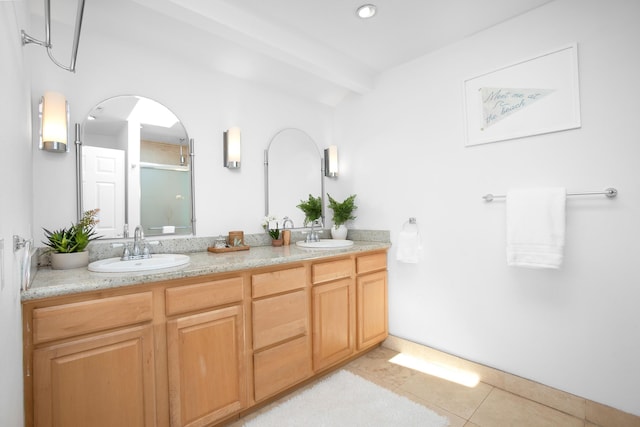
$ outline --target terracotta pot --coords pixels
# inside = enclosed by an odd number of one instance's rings
[[[52,269],[60,270],[77,268],[84,267],[88,266],[89,256],[88,251],[81,251],[83,252],[65,253],[51,253],[51,263]]]
[[[336,228],[335,224],[331,229],[331,235],[333,239],[345,240],[347,237],[348,230],[346,226],[342,224]]]
[[[272,246],[281,246],[283,245],[283,241],[280,237],[280,239],[272,239]]]

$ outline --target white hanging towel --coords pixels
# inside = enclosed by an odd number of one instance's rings
[[[565,222],[566,188],[537,188],[533,189],[512,190],[507,193],[506,202],[507,237],[507,265],[535,268],[559,268],[562,263],[565,235]]]
[[[398,246],[396,256],[397,261],[405,263],[419,263],[421,255],[422,249],[421,241],[417,224],[415,218],[411,218],[408,222],[403,225],[403,227],[398,236]]]

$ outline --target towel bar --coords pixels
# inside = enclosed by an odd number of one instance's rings
[[[583,192],[577,192],[567,193],[567,196],[574,196],[595,195],[604,195],[608,198],[613,198],[617,196],[618,191],[614,188],[608,188],[603,191]],[[490,202],[495,199],[499,199],[506,198],[506,195],[494,195],[490,193],[482,197],[486,202]]]

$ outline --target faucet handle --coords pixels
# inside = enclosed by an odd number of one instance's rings
[[[121,260],[127,260],[129,259],[131,255],[130,252],[129,245],[125,243],[124,246],[123,254],[122,255]]]

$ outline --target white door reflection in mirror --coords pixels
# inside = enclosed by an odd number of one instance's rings
[[[100,220],[95,228],[98,234],[106,238],[112,238],[123,237],[123,229],[125,222],[124,198],[125,192],[125,154],[124,150],[85,146],[82,152],[83,159],[82,163],[83,167],[82,181],[85,210],[99,209]]]

